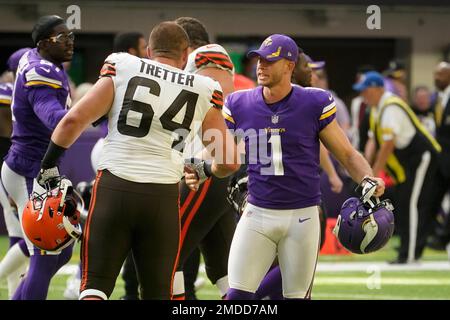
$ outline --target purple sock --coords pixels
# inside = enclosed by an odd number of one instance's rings
[[[25,279],[22,279],[19,285],[16,290],[11,299],[14,300],[22,300],[22,294],[23,288],[25,281]]]
[[[249,292],[240,290],[238,289],[234,289],[230,288],[228,291],[226,299],[229,300],[254,300],[255,298],[255,297],[254,293]]]
[[[283,300],[282,285],[282,279],[281,272],[279,266],[275,266],[267,273],[256,292],[255,293],[255,299],[260,300],[269,298],[271,300]]]
[[[69,261],[72,254],[73,244],[64,250],[58,255],[32,255],[30,258],[30,263],[29,270],[25,278],[22,282],[19,288],[13,296],[13,300],[45,300],[47,296],[49,286],[51,279],[60,268]]]
[[[15,244],[21,240],[23,240],[22,238],[18,237],[9,237],[9,248],[10,248]]]
[[[30,257],[29,251],[27,247],[27,245],[24,239],[21,239],[18,241],[20,248],[24,254],[25,256]]]

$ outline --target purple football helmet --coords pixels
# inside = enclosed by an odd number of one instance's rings
[[[376,251],[384,247],[393,234],[394,228],[394,216],[392,212],[394,208],[390,200],[379,201],[376,197],[367,197],[376,190],[364,187],[362,198],[353,197],[346,200],[342,206],[336,225],[333,232],[343,246],[348,250],[354,253],[360,254],[364,254]]]

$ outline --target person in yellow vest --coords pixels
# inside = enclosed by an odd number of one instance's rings
[[[430,231],[434,215],[432,203],[433,190],[436,182],[435,177],[437,170],[437,158],[441,148],[439,144],[421,123],[408,104],[398,96],[384,89],[384,80],[380,73],[373,71],[364,74],[358,83],[353,86],[354,90],[359,91],[367,104],[371,107],[370,138],[366,149],[369,160],[373,159],[373,171],[376,175],[385,168],[395,181],[396,204],[395,217],[396,230],[400,238],[400,246],[397,259],[391,263],[410,263],[420,259],[426,244],[426,239]],[[371,151],[369,146],[374,146]]]

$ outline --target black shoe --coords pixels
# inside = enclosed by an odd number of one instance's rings
[[[445,251],[445,240],[441,237],[436,236],[432,236],[428,239],[427,244],[427,246],[432,249],[434,250],[441,251]]]

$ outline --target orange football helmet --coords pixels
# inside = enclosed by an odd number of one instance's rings
[[[81,198],[73,189],[69,180],[63,178],[56,188],[41,194],[33,193],[24,210],[22,218],[22,224],[24,232],[28,239],[37,247],[43,250],[50,251],[59,251],[65,248],[81,237],[80,213],[77,209],[77,202],[73,195],[77,195],[82,203]]]

